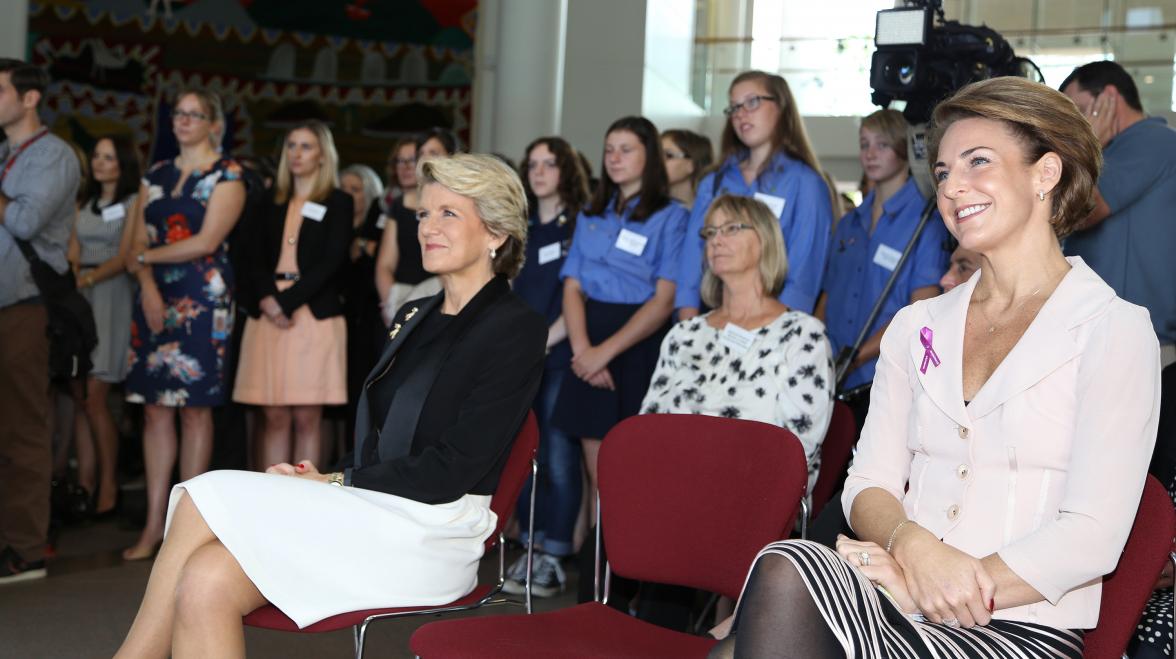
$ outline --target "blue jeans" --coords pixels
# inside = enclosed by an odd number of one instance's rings
[[[569,372],[569,368],[546,369],[534,406],[540,434],[538,455],[539,471],[539,486],[536,495],[535,526],[535,541],[546,553],[557,556],[567,556],[573,554],[573,534],[580,507],[582,485],[581,462],[582,450],[579,440],[553,427],[550,422],[563,379]],[[527,539],[526,527],[529,511],[530,492],[532,484],[529,480],[518,500],[517,513],[524,543]]]

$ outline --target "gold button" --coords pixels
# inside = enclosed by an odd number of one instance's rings
[[[958,505],[951,505],[947,510],[946,514],[949,520],[955,520],[959,515],[960,510]]]
[[[970,470],[969,466],[965,464],[962,464],[957,467],[957,476],[962,480],[966,480],[970,474]]]
[[[968,439],[970,432],[969,428],[960,426],[958,428],[958,434],[961,439]]]

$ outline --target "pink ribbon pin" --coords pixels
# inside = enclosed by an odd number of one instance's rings
[[[933,337],[933,331],[928,327],[923,327],[920,331],[920,341],[925,350],[920,369],[921,374],[926,374],[929,362],[937,368],[941,362],[932,345]]]

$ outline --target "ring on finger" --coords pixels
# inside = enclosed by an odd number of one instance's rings
[[[862,567],[869,566],[871,563],[870,558],[871,558],[869,553],[865,551],[861,551],[857,553]]]
[[[941,623],[948,627],[955,628],[960,626],[958,619],[954,618],[948,619],[943,619]]]

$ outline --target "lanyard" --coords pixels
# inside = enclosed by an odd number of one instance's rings
[[[48,128],[42,128],[42,130],[26,141],[11,154],[2,172],[0,172],[0,183],[1,185],[14,165],[18,157],[30,146],[39,139],[48,133]]]

